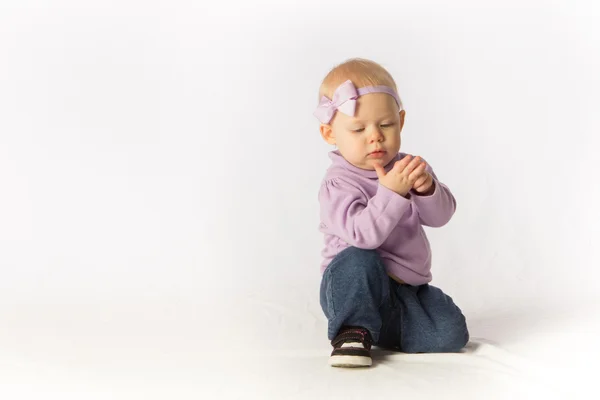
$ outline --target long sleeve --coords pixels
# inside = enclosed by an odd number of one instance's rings
[[[411,198],[416,207],[422,225],[433,227],[440,227],[446,224],[452,217],[456,209],[456,200],[448,187],[439,181],[433,170],[428,163],[427,170],[433,177],[435,187],[434,191],[431,195],[427,196],[418,195],[414,190],[411,190]]]
[[[379,184],[375,195],[370,199],[358,188],[349,182],[339,178],[335,178],[324,181],[319,192],[319,199],[321,210],[321,222],[329,232],[339,237],[352,246],[365,249],[374,249],[379,247],[388,237],[397,224],[404,213],[410,206],[410,200]]]

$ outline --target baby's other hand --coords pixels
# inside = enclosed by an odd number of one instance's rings
[[[418,194],[423,195],[428,195],[432,194],[435,188],[433,178],[431,174],[424,170],[421,175],[417,178],[412,187]]]

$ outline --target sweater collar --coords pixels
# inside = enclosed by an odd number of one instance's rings
[[[338,165],[350,171],[358,174],[364,177],[375,179],[377,178],[377,174],[375,170],[368,170],[357,167],[347,161],[341,154],[338,150],[334,150],[329,153],[329,156],[332,161],[334,165]],[[394,163],[402,158],[399,152],[383,169],[387,172],[393,168]]]

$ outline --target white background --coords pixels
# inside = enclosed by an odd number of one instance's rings
[[[321,140],[313,113],[321,80],[332,66],[353,56],[377,60],[393,74],[407,112],[401,151],[424,156],[458,199],[458,211],[446,227],[427,230],[433,249],[433,284],[452,296],[468,318],[473,336],[533,362],[549,365],[565,387],[581,388],[592,375],[585,365],[597,363],[600,194],[597,163],[600,50],[600,7],[589,1],[251,1],[228,1],[1,1],[0,21],[0,398],[33,398],[300,398],[341,394],[350,379],[324,368],[330,349],[318,297],[320,249],[317,191],[332,149]],[[421,371],[432,396],[436,390],[436,369]],[[394,386],[408,394],[412,387],[396,375]],[[313,393],[308,387],[325,375],[329,381]],[[386,375],[378,375],[385,394]]]

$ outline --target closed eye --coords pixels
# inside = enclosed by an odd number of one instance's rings
[[[381,125],[381,127],[386,128],[388,128],[394,125],[395,124],[384,124],[386,125]],[[361,129],[353,130],[351,131],[358,133],[364,131],[364,128],[360,128]]]

